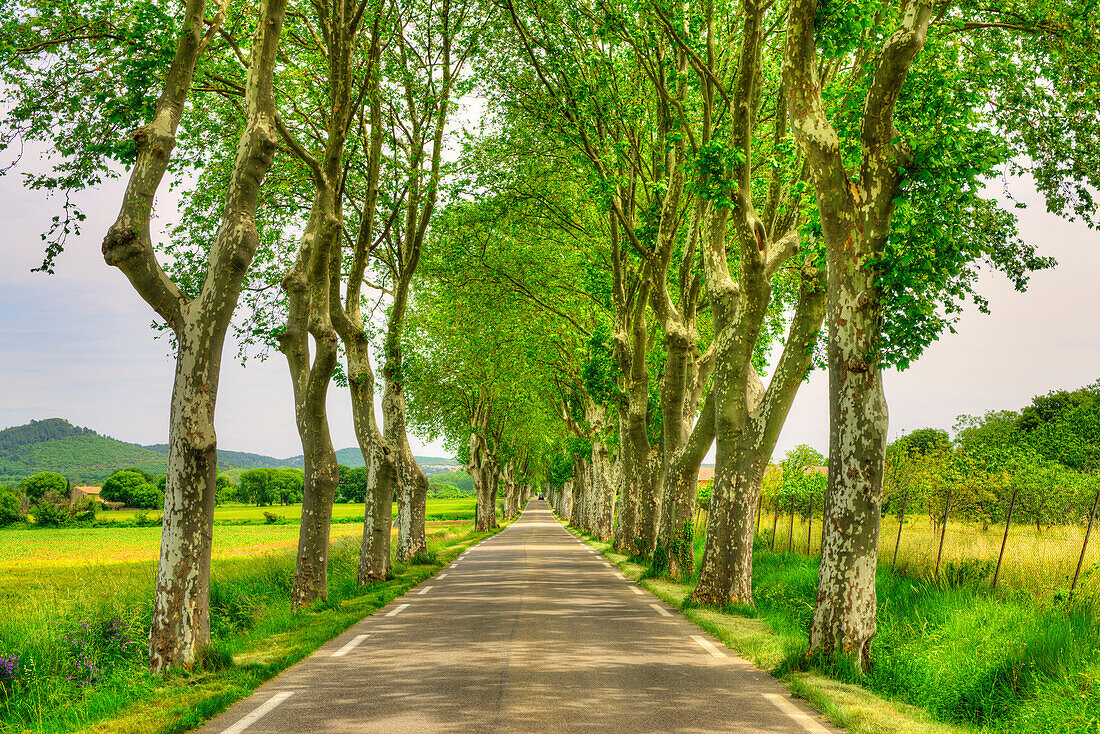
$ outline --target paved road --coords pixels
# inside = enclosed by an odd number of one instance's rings
[[[632,582],[560,526],[544,502],[534,500],[514,525],[467,551],[460,559],[265,685],[200,730],[205,734],[316,732],[382,732],[389,734],[436,732],[749,732],[836,732],[802,704],[793,702],[772,678],[741,659]]]

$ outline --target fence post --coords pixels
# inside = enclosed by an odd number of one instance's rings
[[[793,551],[793,532],[795,512],[795,498],[792,492],[790,503],[789,543],[788,552]]]
[[[1016,502],[1019,489],[1015,487],[1011,500],[1006,520],[1006,524],[1003,538],[994,576],[992,582],[992,589],[995,590],[998,582],[1009,531],[1013,515],[1015,502]]]
[[[909,487],[907,483],[903,498],[899,518],[899,528],[896,540],[892,563],[891,565],[892,569],[896,568],[896,562],[900,545],[900,541],[904,520],[905,513],[907,505],[907,500],[909,492]]]
[[[940,540],[936,564],[935,577],[938,584],[940,580],[940,564],[942,556],[942,552],[945,538],[952,494],[952,488],[949,484],[946,501]]]
[[[811,549],[812,539],[813,509],[814,501],[812,493],[809,498],[808,528],[807,531],[807,557],[812,555]]]
[[[1081,552],[1070,591],[1070,601],[1072,601],[1072,597],[1080,575],[1087,548],[1089,539],[1095,518],[1098,504],[1100,504],[1100,490],[1098,490],[1095,498]]]
[[[773,502],[773,530],[770,547],[771,551],[775,551],[775,546],[777,530],[778,516],[779,515],[778,506],[779,499],[777,495]]]

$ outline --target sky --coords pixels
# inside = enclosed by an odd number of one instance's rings
[[[168,343],[151,331],[152,313],[118,270],[103,264],[99,243],[118,210],[123,184],[117,180],[81,194],[78,201],[89,215],[80,236],[71,239],[53,275],[30,272],[42,259],[40,235],[60,208],[57,200],[46,200],[41,191],[23,191],[17,173],[0,176],[0,428],[56,416],[124,441],[146,444],[166,442],[172,369]],[[944,335],[907,372],[888,372],[884,379],[890,411],[890,437],[925,426],[952,428],[958,415],[1019,408],[1034,395],[1060,388],[1076,388],[1100,378],[1100,309],[1096,274],[1100,272],[1100,235],[1042,212],[1041,204],[1020,212],[1021,235],[1060,262],[1055,269],[1033,275],[1028,293],[1018,294],[1003,277],[983,272],[980,289],[990,302],[990,316],[968,306],[957,325],[957,333]],[[216,420],[219,445],[224,449],[255,452],[284,458],[302,453],[294,424],[289,373],[281,353],[241,366],[233,343],[226,346]],[[801,388],[776,449],[776,460],[796,444],[807,443],[826,454],[828,445],[827,374],[818,371]],[[329,412],[335,447],[356,446],[346,391],[334,386],[330,393]],[[443,446],[410,435],[415,454],[446,455]],[[1039,202],[1027,181],[1012,181],[1013,192],[1028,201]]]

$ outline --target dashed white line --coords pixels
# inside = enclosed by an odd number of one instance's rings
[[[436,578],[440,580],[444,579],[449,574],[445,573],[440,573]]]
[[[829,734],[829,730],[812,717],[804,712],[783,696],[779,694],[763,694],[763,697],[769,701],[796,722],[805,730],[814,734]]]
[[[645,593],[644,591],[635,586],[632,586],[631,589],[632,592],[637,595],[644,595]]]
[[[331,657],[344,657],[370,635],[364,634],[357,636],[350,641],[337,651],[332,654]]]
[[[433,588],[435,587],[432,586],[427,586],[418,591],[418,595],[423,595],[427,593]]]
[[[671,618],[672,614],[658,604],[654,603],[649,605],[655,610],[662,616]]]
[[[407,603],[399,605],[384,616],[389,617],[395,616],[405,609],[411,605]]]
[[[230,727],[224,730],[221,734],[238,734],[244,731],[249,727],[292,695],[294,691],[285,691],[276,694],[259,707]]]
[[[708,640],[700,636],[692,635],[691,638],[693,640],[699,645],[705,649],[713,656],[717,658],[727,658],[726,653],[721,650]]]

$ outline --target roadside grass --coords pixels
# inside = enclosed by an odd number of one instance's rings
[[[1095,734],[1100,731],[1100,602],[1092,586],[1069,606],[1062,596],[1037,597],[1030,588],[1002,588],[992,595],[983,581],[965,578],[943,585],[881,567],[877,581],[879,607],[878,632],[871,648],[872,665],[866,676],[842,667],[823,665],[807,656],[807,639],[816,593],[818,559],[795,553],[771,552],[759,541],[754,558],[755,610],[743,606],[720,609],[697,607],[686,600],[693,586],[661,578],[645,578],[646,567],[602,542],[570,529],[658,597],[681,610],[685,617],[785,683],[839,726],[853,732],[872,734],[917,734],[973,732]],[[701,563],[703,537],[696,537],[696,561]]]
[[[1038,597],[1054,594],[1069,588],[1080,555],[1086,529],[1084,525],[1066,525],[1044,526],[1039,530],[1032,524],[1017,523],[1010,527],[998,586],[1027,590]],[[1004,534],[1004,526],[953,520],[948,521],[941,564],[941,575],[965,575],[964,581],[991,581]],[[897,569],[901,574],[933,581],[940,535],[927,514],[910,514],[905,520],[898,549]],[[807,525],[804,517],[795,517],[793,543],[789,515],[781,515],[776,524],[774,516],[764,513],[760,523],[760,538],[770,541],[772,528],[776,528],[775,550],[807,554]],[[892,563],[899,525],[896,515],[882,517],[879,551],[880,566]],[[1082,572],[1100,583],[1100,543],[1090,543]],[[809,546],[811,555],[818,554],[821,542],[821,519],[814,519]],[[697,523],[696,533],[701,536],[705,523]]]
[[[33,555],[13,553],[7,543],[10,533],[0,534],[0,545],[6,552],[0,600],[7,613],[0,617],[0,653],[21,656],[15,682],[0,680],[0,732],[184,732],[224,709],[369,614],[438,571],[471,544],[492,533],[475,533],[470,523],[435,521],[428,526],[429,557],[422,563],[395,563],[392,580],[359,588],[356,581],[360,546],[357,537],[335,537],[330,554],[328,600],[296,614],[290,610],[290,590],[295,560],[294,551],[253,539],[256,553],[246,558],[215,554],[211,582],[211,647],[191,672],[176,671],[160,679],[146,673],[146,641],[150,617],[156,550],[151,558],[87,568],[78,557],[71,568],[56,563],[38,568],[42,581],[35,587],[28,578],[37,566]],[[233,527],[227,536],[215,535],[215,550],[231,536],[244,545],[248,533],[259,533],[270,528]],[[120,528],[113,530],[79,531],[89,536],[130,534],[159,528]],[[10,582],[5,570],[21,563],[27,569],[22,581]],[[28,531],[32,535],[56,536],[58,532]]]

